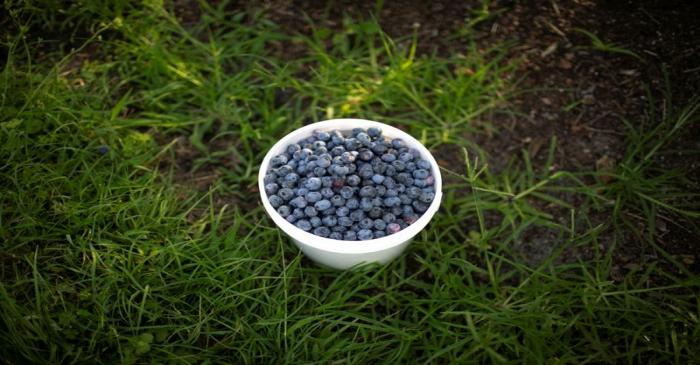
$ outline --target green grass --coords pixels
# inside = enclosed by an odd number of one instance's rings
[[[223,5],[202,5],[202,21],[184,29],[169,10],[156,5],[79,8],[56,20],[40,7],[18,7],[12,18],[20,32],[2,38],[10,54],[0,76],[2,92],[0,128],[0,355],[8,363],[451,363],[482,362],[567,363],[693,363],[700,345],[698,277],[669,253],[614,279],[614,252],[630,230],[629,213],[644,218],[652,228],[639,234],[639,246],[661,250],[652,232],[658,216],[680,222],[697,237],[698,202],[680,171],[664,171],[657,159],[678,131],[697,121],[698,104],[665,108],[660,123],[652,110],[646,121],[630,121],[628,151],[608,184],[592,171],[550,171],[559,141],[552,140],[545,166],[534,166],[525,150],[497,174],[488,167],[488,157],[466,138],[496,128],[477,117],[498,111],[513,85],[506,76],[513,66],[503,63],[504,48],[497,46],[481,54],[473,43],[463,54],[446,57],[416,53],[417,38],[389,39],[374,22],[346,22],[341,33],[315,27],[310,37],[286,34],[261,14],[232,14]],[[431,148],[458,152],[444,168],[445,194],[442,208],[428,228],[417,236],[405,255],[388,265],[359,272],[335,272],[312,265],[274,226],[256,200],[257,165],[272,143],[304,122],[344,116],[368,117],[404,127]],[[35,50],[45,42],[29,35],[50,21],[58,27],[92,29],[90,39],[71,36],[70,41],[90,45],[71,51],[59,46],[40,56]],[[183,135],[195,153],[187,172],[209,171],[216,177],[207,191],[199,191],[183,178],[178,161]],[[539,231],[554,237],[552,251],[533,265],[517,248]],[[591,260],[562,260],[563,251],[592,250]],[[89,48],[93,55],[77,67],[74,58]],[[304,51],[292,57],[278,44],[293,45]],[[98,146],[110,147],[103,156]]]

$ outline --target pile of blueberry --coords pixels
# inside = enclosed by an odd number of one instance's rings
[[[265,191],[271,204],[281,216],[301,229],[319,236],[340,240],[366,240],[383,237],[398,232],[416,221],[428,208],[435,197],[434,180],[429,162],[421,157],[419,151],[407,147],[402,139],[385,139],[380,128],[355,128],[348,137],[337,131],[328,132],[315,131],[312,136],[287,147],[286,152],[271,159],[271,168],[264,177]]]

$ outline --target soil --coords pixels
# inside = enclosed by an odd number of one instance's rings
[[[547,147],[554,136],[558,142],[553,170],[584,171],[613,169],[626,151],[625,128],[621,117],[640,127],[650,103],[660,103],[668,78],[675,105],[684,105],[700,87],[700,8],[700,4],[692,1],[593,1],[581,0],[559,1],[502,1],[489,5],[490,16],[474,26],[474,37],[481,48],[505,42],[512,44],[509,56],[518,66],[516,78],[521,80],[509,101],[508,109],[519,111],[517,115],[492,114],[485,117],[499,132],[466,135],[488,154],[490,166],[497,170],[527,149],[536,169],[543,169]],[[301,15],[305,13],[314,25],[340,31],[345,17],[356,20],[377,17],[384,31],[396,38],[418,33],[419,52],[437,52],[444,55],[466,49],[463,41],[451,36],[464,30],[465,22],[476,19],[479,1],[398,1],[384,2],[380,10],[373,2],[338,1],[326,4],[322,2],[273,0],[255,4],[286,32],[310,34],[311,28]],[[664,230],[656,229],[657,244],[693,272],[700,272],[700,249],[697,244],[699,238],[690,231],[678,228],[679,225],[663,224]],[[537,264],[550,254],[561,239],[550,230],[529,229],[515,248],[528,263]],[[622,277],[623,272],[660,258],[661,253],[644,251],[630,231],[615,253],[616,271],[612,277]],[[700,166],[691,154],[676,153],[664,157],[664,163],[672,167],[681,167],[695,183],[700,182]],[[589,258],[596,249],[607,250],[612,244],[613,238],[610,231],[601,238],[600,247],[582,248],[566,253],[563,260]],[[683,149],[700,149],[700,128],[695,124],[673,142]],[[634,52],[638,57],[622,53],[606,52],[591,47],[591,38],[576,29],[582,29],[597,35],[606,43]],[[175,10],[185,23],[196,22],[199,11],[191,9],[197,5],[186,1],[175,1]],[[445,161],[455,160],[447,148],[437,156]],[[590,217],[592,221],[604,222],[608,217],[608,213]],[[560,213],[554,207],[538,207],[557,217]],[[646,230],[643,219],[638,219],[641,231]],[[635,213],[627,212],[633,222]],[[299,50],[286,48],[296,55]]]

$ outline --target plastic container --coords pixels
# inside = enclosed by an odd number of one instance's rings
[[[442,183],[440,171],[436,161],[427,149],[423,145],[410,135],[392,126],[378,122],[360,119],[333,119],[308,125],[294,131],[277,142],[269,151],[262,162],[260,168],[258,184],[262,202],[265,209],[277,226],[294,241],[303,253],[319,264],[338,269],[346,269],[356,267],[362,264],[377,262],[381,264],[387,263],[401,254],[406,248],[414,236],[418,234],[430,221],[439,208],[442,197]],[[298,228],[279,215],[269,202],[265,192],[263,179],[268,170],[271,158],[284,152],[288,146],[312,135],[313,130],[331,131],[336,129],[347,133],[353,128],[364,128],[375,127],[382,129],[383,136],[390,138],[402,138],[408,147],[417,149],[420,153],[422,158],[428,160],[431,165],[431,171],[435,179],[435,198],[425,213],[415,222],[399,232],[381,238],[363,241],[346,241],[324,238],[302,230]]]

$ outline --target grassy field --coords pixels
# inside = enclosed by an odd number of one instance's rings
[[[1,37],[8,57],[0,75],[0,90],[0,358],[9,363],[468,363],[472,362],[575,363],[693,363],[700,347],[700,279],[682,259],[665,251],[654,234],[657,222],[680,223],[697,238],[700,209],[696,183],[657,162],[678,132],[698,121],[700,104],[672,105],[648,113],[648,120],[620,121],[629,125],[626,159],[609,171],[559,171],[551,162],[560,140],[552,139],[547,164],[534,167],[526,151],[514,156],[505,169],[490,169],[488,156],[466,138],[472,133],[498,133],[485,114],[501,111],[515,84],[503,45],[479,52],[474,44],[462,53],[444,57],[416,53],[417,38],[389,39],[374,21],[347,22],[342,33],[316,27],[310,36],[290,35],[259,13],[231,13],[222,6],[203,5],[199,22],[183,26],[168,8],[153,2],[136,7],[118,2],[105,6],[89,4],[57,13],[26,5],[7,13],[14,30]],[[271,144],[304,123],[335,117],[366,117],[402,127],[439,155],[446,180],[444,204],[432,222],[414,241],[405,255],[389,265],[358,272],[334,272],[311,264],[274,226],[257,201],[257,166]],[[547,232],[552,248],[538,264],[527,263],[515,248],[534,232]],[[640,247],[640,255],[654,251],[660,258],[617,270],[614,250],[631,241]],[[47,24],[62,30],[63,41],[46,40],[41,35]],[[630,215],[643,218],[644,229]]]

